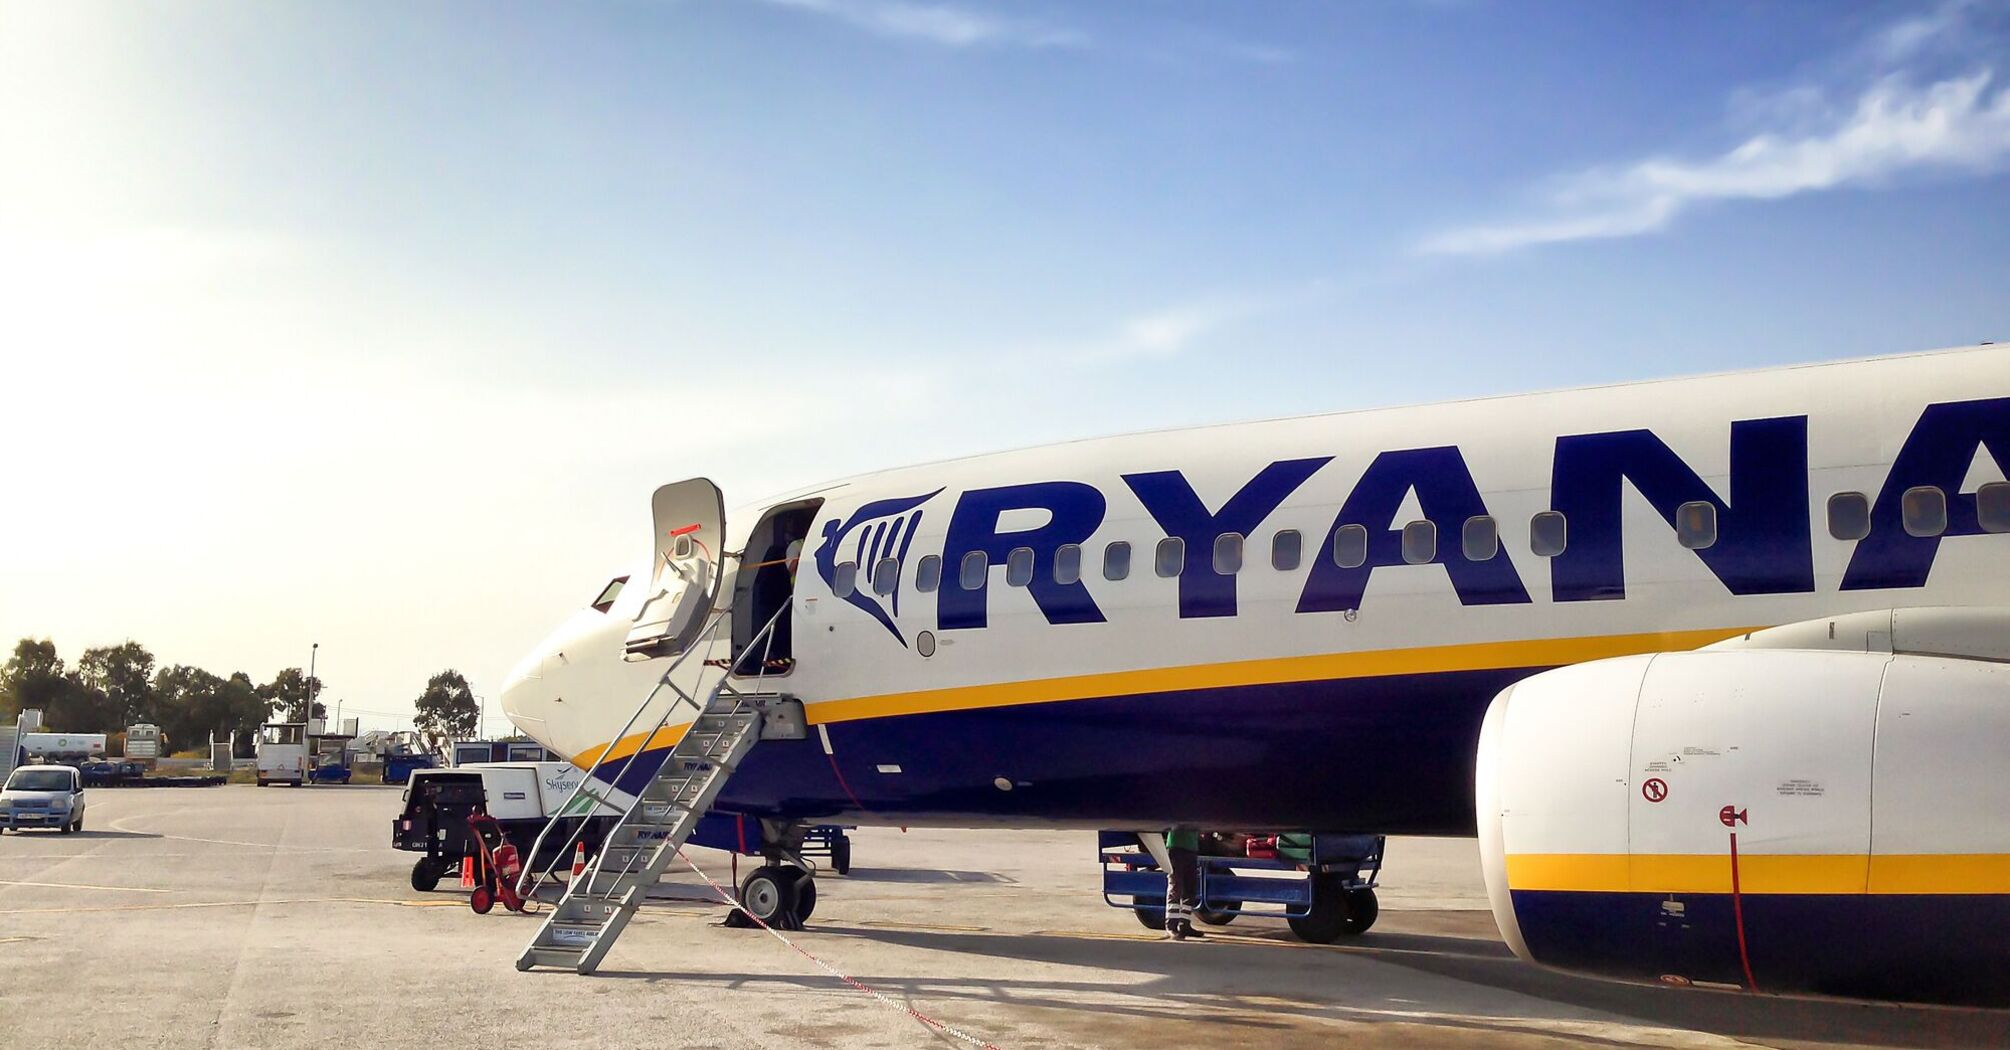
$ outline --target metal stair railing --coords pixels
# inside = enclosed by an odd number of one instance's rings
[[[715,608],[692,644],[676,656],[615,736],[605,746],[534,841],[525,858],[525,866],[518,883],[518,892],[527,897],[561,864],[569,862],[569,853],[584,836],[602,800],[589,789],[601,769],[610,763],[609,755],[630,736],[638,720],[665,688],[677,695],[632,752],[620,759],[621,769],[606,779],[611,790],[626,775],[682,703],[692,706],[695,718],[705,713],[706,705],[671,680],[684,662],[701,649],[711,651],[719,642],[711,636],[732,608]],[[576,817],[576,825],[564,843],[553,852],[542,870],[535,869],[535,858],[541,855],[547,837],[567,816],[584,793],[593,803]],[[761,645],[762,656],[755,682],[765,681],[775,626],[789,610],[784,605],[749,642],[743,653]],[[717,686],[707,692],[707,701],[722,688],[742,697],[746,692],[729,685],[737,655],[729,655]],[[640,796],[624,813],[617,827],[640,805]],[[701,667],[698,683],[703,684],[705,670]]]
[[[520,971],[543,965],[564,966],[584,975],[594,971],[646,898],[647,890],[676,858],[739,764],[761,738],[765,712],[761,698],[780,695],[745,690],[729,681],[737,659],[718,661],[720,674],[694,719],[614,825],[596,858],[580,877],[575,877],[516,962]],[[766,677],[778,613],[738,655],[745,656],[762,642],[759,682]],[[673,684],[681,698],[692,699]]]

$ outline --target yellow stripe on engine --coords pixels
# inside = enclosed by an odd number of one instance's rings
[[[1870,867],[1871,892],[1890,894],[2010,894],[2010,854],[1951,854],[1947,855],[1896,855],[1872,857]]]
[[[1740,854],[1738,869],[1740,892],[1754,894],[2010,894],[2010,854],[1835,855]],[[1729,894],[1733,887],[1729,854],[1699,855],[1517,854],[1507,856],[1507,876],[1510,889],[1536,891]]]

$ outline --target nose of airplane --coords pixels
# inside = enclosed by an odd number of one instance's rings
[[[570,756],[585,751],[599,741],[587,738],[604,728],[596,720],[604,699],[619,693],[621,671],[626,667],[620,657],[626,623],[591,609],[572,614],[515,665],[506,677],[499,692],[502,710],[520,730],[551,749]]]

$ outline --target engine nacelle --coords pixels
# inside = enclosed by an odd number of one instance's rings
[[[1483,868],[1493,911],[1508,944],[1521,958],[1559,969],[1622,979],[1886,999],[2010,1003],[2010,665],[1985,660],[1871,652],[1732,648],[1602,660],[1541,673],[1500,693],[1486,717],[1478,753],[1476,799]]]

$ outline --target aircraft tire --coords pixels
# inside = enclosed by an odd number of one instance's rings
[[[760,922],[777,929],[789,929],[795,914],[798,881],[786,866],[765,865],[752,871],[741,884],[739,898],[743,909]]]
[[[795,888],[796,899],[794,914],[798,924],[807,921],[813,913],[817,900],[817,892],[814,877],[802,869],[790,866],[783,870],[800,873]]]

